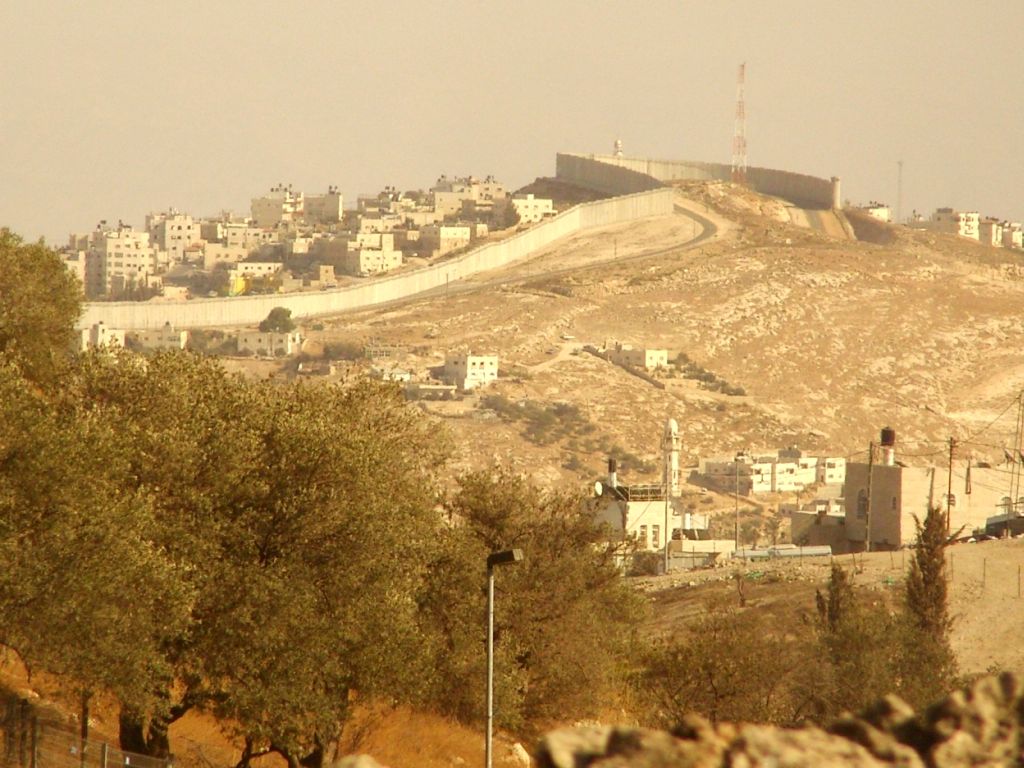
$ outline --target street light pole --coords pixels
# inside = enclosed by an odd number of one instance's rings
[[[487,670],[485,768],[492,768],[493,699],[494,620],[494,568],[498,566],[514,564],[522,561],[523,555],[521,548],[490,553],[487,558]]]

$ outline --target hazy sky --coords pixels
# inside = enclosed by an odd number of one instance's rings
[[[856,202],[879,199],[895,204],[897,160],[904,160],[904,213],[946,205],[1024,220],[1024,0],[977,2],[803,2],[516,1],[512,2],[216,2],[1,0],[0,5],[0,226],[58,243],[104,219],[142,225],[145,212],[171,207],[205,216],[226,209],[247,213],[250,198],[283,181],[311,193],[337,183],[347,198],[388,185],[428,188],[439,174],[493,174],[513,188],[553,172],[556,151],[608,152],[619,135],[629,155],[730,162],[737,67],[746,60],[749,163],[844,179],[844,196]]]

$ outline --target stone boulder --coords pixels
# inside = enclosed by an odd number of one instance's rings
[[[698,716],[690,716],[672,733],[616,726],[563,729],[546,735],[537,750],[539,768],[738,768],[808,768],[815,766],[930,768],[952,768],[962,766],[1024,766],[1024,696],[1020,683],[1010,674],[995,677],[986,677],[918,714],[896,696],[888,696],[859,716],[846,715],[825,729],[813,727],[790,728],[745,724],[711,723]]]

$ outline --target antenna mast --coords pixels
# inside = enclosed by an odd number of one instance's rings
[[[744,100],[745,62],[739,66],[737,80],[737,93],[734,134],[732,152],[732,165],[731,176],[734,183],[744,184],[746,180],[747,168],[747,150],[745,130],[745,104]]]

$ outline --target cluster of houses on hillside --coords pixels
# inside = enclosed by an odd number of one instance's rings
[[[594,497],[587,502],[595,521],[607,528],[610,544],[625,545],[626,559],[636,552],[664,554],[671,568],[707,564],[735,554],[747,557],[763,555],[767,550],[743,550],[738,519],[740,500],[758,506],[769,504],[790,521],[788,542],[780,546],[773,541],[774,552],[839,553],[892,550],[915,542],[918,522],[935,506],[949,513],[950,534],[1024,534],[1024,494],[1014,498],[1008,484],[1009,468],[964,460],[951,466],[907,466],[896,460],[895,431],[885,428],[872,460],[848,461],[845,457],[809,455],[793,447],[772,452],[744,452],[731,456],[701,458],[689,477],[691,488],[683,488],[679,466],[679,440],[676,422],[668,420],[662,441],[664,461],[661,483],[628,485],[618,481],[615,461],[610,459],[609,474],[596,483]],[[708,513],[698,513],[694,499],[712,503],[708,490],[735,497],[736,517],[734,536],[713,539]]]
[[[555,214],[552,200],[512,194],[491,177],[442,178],[429,191],[401,192],[390,186],[378,194],[358,197],[355,209],[347,210],[338,187],[329,187],[325,194],[305,194],[281,183],[251,202],[249,217],[237,217],[227,213],[211,218],[198,218],[174,209],[149,214],[141,230],[120,221],[114,226],[103,220],[92,232],[71,235],[62,253],[66,267],[80,279],[87,298],[147,299],[157,297],[184,299],[196,295],[237,295],[252,292],[284,292],[335,287],[340,276],[364,277],[393,270],[409,258],[438,259],[487,237],[492,230],[535,223]]]
[[[984,245],[1017,249],[1024,249],[1024,230],[1021,223],[990,217],[982,217],[977,211],[960,211],[947,207],[937,208],[929,218],[915,211],[909,220],[905,222],[908,227],[952,234],[977,241]],[[860,209],[879,220],[890,224],[893,220],[892,209],[883,203],[872,201]]]

